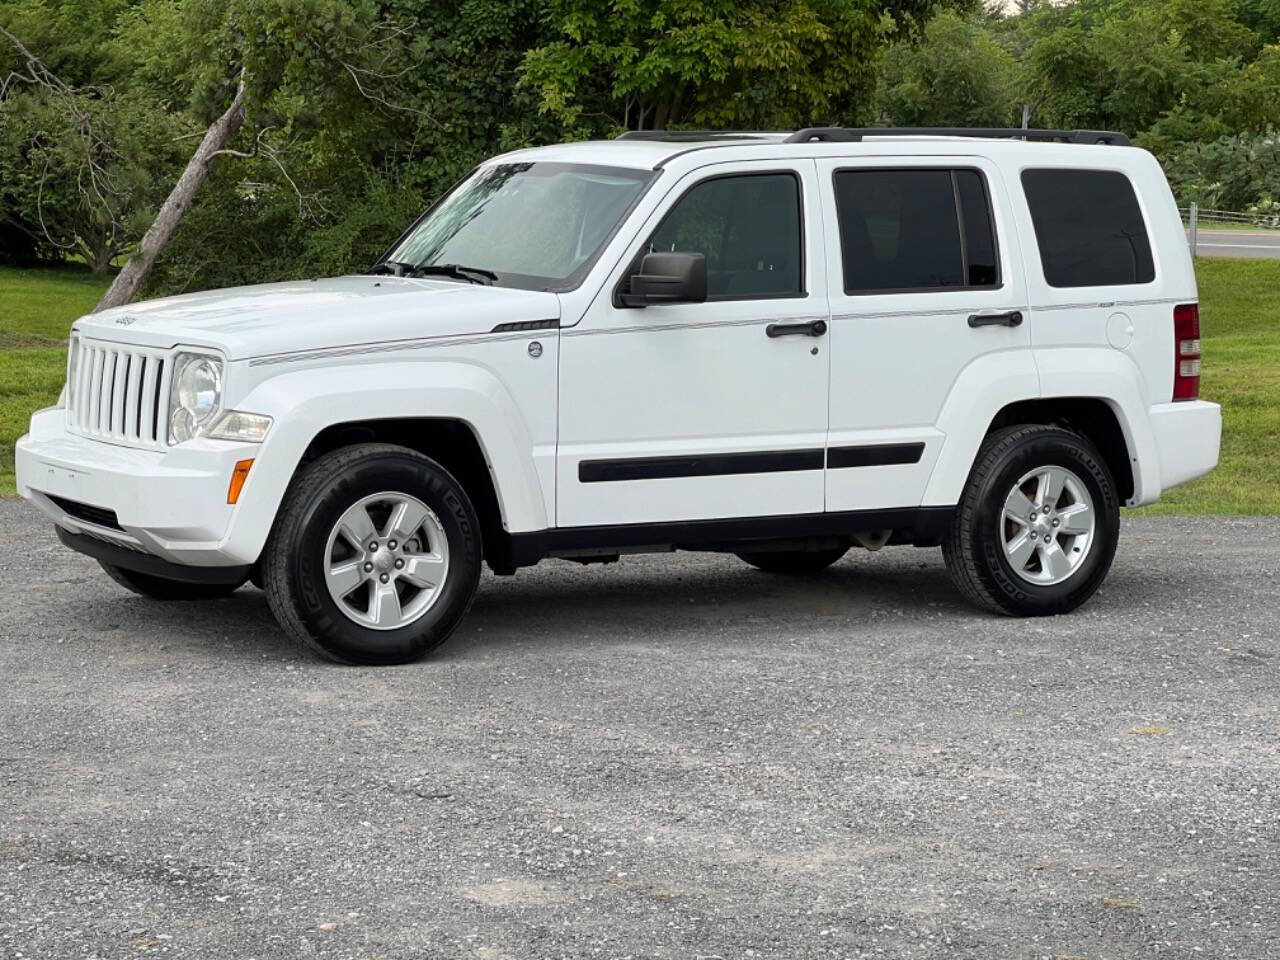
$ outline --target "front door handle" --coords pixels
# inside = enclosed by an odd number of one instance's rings
[[[972,314],[968,317],[968,324],[972,329],[983,326],[1002,325],[1012,327],[1020,326],[1023,321],[1023,315],[1021,311],[1015,310],[1002,313],[994,313]]]
[[[770,338],[798,335],[813,337],[823,336],[827,330],[827,324],[825,320],[818,319],[813,321],[796,323],[771,323],[766,326],[765,333]]]

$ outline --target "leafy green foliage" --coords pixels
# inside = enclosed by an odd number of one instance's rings
[[[174,139],[180,128],[178,121],[152,101],[111,91],[102,96],[81,98],[84,120],[68,115],[61,102],[45,90],[0,102],[0,214],[30,237],[36,252],[49,259],[76,254],[100,274],[144,232],[169,186],[154,177],[154,168],[172,168],[183,155]]]
[[[714,128],[779,128],[866,119],[879,48],[887,41],[917,28],[933,11],[950,6],[975,6],[932,0],[890,3],[879,0],[701,0],[550,0],[550,14],[561,36],[527,54],[522,82],[539,93],[543,110],[558,119],[570,136],[608,135],[618,130],[687,126]]]
[[[206,0],[0,0],[0,20],[70,86],[94,136],[50,92],[16,82],[0,96],[0,262],[74,257],[104,269],[133,248],[211,119],[226,109],[242,77],[247,86],[246,123],[210,175],[150,278],[148,294],[362,268],[375,258],[425,206],[487,155],[522,146],[654,127],[787,128],[826,123],[1017,125],[1025,107],[1034,126],[1115,127],[1136,136],[1163,160],[1180,202],[1241,209],[1280,201],[1273,131],[1280,127],[1280,0],[1022,0],[1008,13],[975,0]],[[21,58],[0,42],[0,73],[21,67]]]
[[[1016,126],[1019,102],[1017,65],[1013,57],[979,22],[965,18],[953,11],[942,11],[925,26],[920,42],[895,43],[885,56],[877,98],[879,116],[892,119],[896,125],[929,126]]]
[[[1010,16],[996,11],[965,19],[944,11],[928,23],[919,39],[911,37],[891,45],[884,59],[877,99],[879,119],[892,124],[1019,124],[1024,108],[1031,127],[1116,129],[1128,133],[1162,159],[1179,202],[1238,209],[1278,199],[1273,133],[1280,125],[1280,3],[1275,0],[1077,0],[1067,3],[1027,0]]]

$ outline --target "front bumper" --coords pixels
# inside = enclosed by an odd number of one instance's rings
[[[229,553],[224,545],[237,507],[226,503],[230,477],[237,461],[256,455],[259,445],[199,439],[167,450],[138,449],[85,438],[67,431],[65,410],[50,408],[33,414],[30,433],[18,440],[15,453],[18,491],[68,533],[87,536],[173,564],[217,567],[244,566],[244,560]]]

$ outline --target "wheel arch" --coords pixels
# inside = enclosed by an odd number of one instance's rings
[[[1088,436],[1104,456],[1122,494],[1121,501],[1130,505],[1153,502],[1160,495],[1161,481],[1158,456],[1151,430],[1141,377],[1131,359],[1116,350],[1066,348],[1036,352],[1024,351],[1022,357],[1006,352],[987,355],[964,371],[948,396],[938,426],[946,439],[929,479],[923,501],[927,505],[957,504],[983,440],[995,429],[1019,422],[1067,425]]]
[[[394,444],[412,449],[436,461],[456,479],[466,492],[479,516],[485,560],[495,571],[506,572],[512,568],[510,538],[505,529],[503,514],[491,468],[473,427],[460,419],[404,417],[400,418],[344,421],[328,425],[314,436],[301,457],[295,471],[331,451],[356,444],[374,442]]]
[[[1098,449],[1116,484],[1118,498],[1125,503],[1134,497],[1136,457],[1132,454],[1119,418],[1109,402],[1098,397],[1053,397],[1021,400],[1010,403],[997,412],[988,426],[986,435],[1004,427],[1022,424],[1041,424],[1058,426],[1083,435]]]
[[[540,476],[533,442],[515,401],[492,372],[477,366],[454,363],[400,363],[364,367],[348,378],[333,368],[314,368],[273,377],[256,388],[236,407],[272,416],[274,422],[246,482],[223,545],[224,552],[246,563],[256,563],[290,483],[299,469],[315,457],[349,443],[375,441],[398,443],[436,459],[460,480],[481,516],[487,558],[496,569],[505,569],[501,548],[509,548],[511,533],[546,529],[548,522],[547,485]]]

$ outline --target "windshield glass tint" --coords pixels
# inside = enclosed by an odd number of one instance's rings
[[[579,282],[606,241],[653,175],[651,171],[564,163],[538,162],[485,166],[443,199],[390,254],[388,259],[412,265],[455,264],[489,270],[498,274],[500,284],[539,289],[568,289]]]

